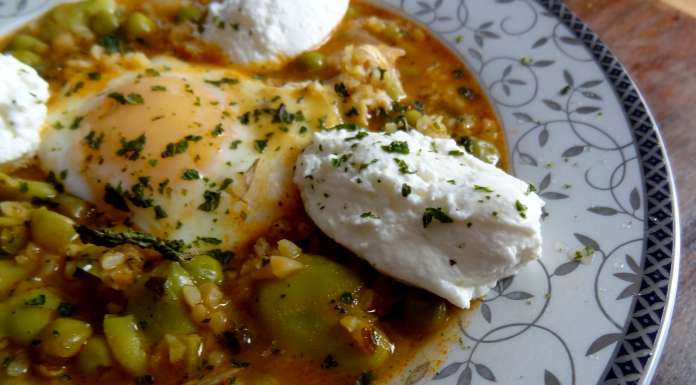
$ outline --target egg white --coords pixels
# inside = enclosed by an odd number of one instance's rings
[[[49,106],[48,126],[39,151],[39,159],[43,169],[56,175],[67,191],[94,204],[112,215],[125,216],[139,229],[163,238],[213,243],[217,247],[233,248],[248,243],[266,231],[275,222],[297,208],[297,193],[292,181],[292,170],[296,157],[310,139],[311,132],[324,123],[328,126],[340,123],[335,94],[314,81],[273,86],[233,70],[182,62],[168,57],[153,59],[149,68],[102,75],[100,80],[89,80],[87,75],[69,82],[65,92],[54,97]],[[191,179],[196,174],[188,170],[195,170],[201,179]]]

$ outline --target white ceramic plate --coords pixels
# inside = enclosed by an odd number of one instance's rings
[[[514,174],[535,184],[547,204],[543,228],[544,251],[542,260],[527,267],[514,278],[503,279],[461,326],[446,362],[431,361],[425,354],[393,382],[408,385],[429,383],[437,385],[502,384],[578,385],[587,384],[649,384],[667,334],[675,295],[678,269],[679,233],[673,180],[658,128],[634,83],[607,47],[558,0],[382,0],[377,2],[425,25],[460,56],[485,89],[505,128]],[[49,0],[0,0],[0,35],[42,12],[53,3]],[[586,248],[596,251],[584,264],[573,261],[573,252]]]

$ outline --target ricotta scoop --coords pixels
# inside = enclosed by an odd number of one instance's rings
[[[297,160],[294,182],[299,187],[306,211],[323,232],[367,261],[378,270],[406,283],[423,288],[446,299],[458,307],[469,308],[471,299],[483,296],[500,279],[516,273],[524,265],[540,256],[542,241],[540,227],[543,202],[528,184],[469,154],[453,140],[431,138],[417,132],[374,133],[345,126],[350,129],[336,129],[315,133],[312,142]]]
[[[0,107],[0,163],[12,162],[35,152],[40,142],[40,131],[46,117],[47,111],[46,103],[49,96],[48,84],[41,78],[33,68],[6,54],[0,54]]]
[[[208,15],[204,22],[204,29],[201,36],[204,40],[217,45],[222,49],[231,61],[243,64],[270,62],[278,62],[295,56],[319,45],[327,39],[347,11],[349,0],[223,0],[218,2],[211,2],[208,6]]]

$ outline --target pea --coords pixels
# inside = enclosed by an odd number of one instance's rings
[[[77,355],[82,347],[92,334],[92,329],[89,324],[79,320],[70,318],[58,318],[45,328],[41,335],[41,348],[42,352],[50,356],[61,358],[69,358]]]
[[[176,19],[177,23],[189,22],[193,22],[195,23],[199,21],[203,15],[203,11],[199,8],[195,6],[191,5],[185,5],[177,12]]]
[[[32,211],[31,218],[31,232],[32,240],[39,245],[55,252],[64,252],[68,245],[77,238],[77,234],[74,228],[75,223],[72,219],[44,208],[40,208]]]
[[[106,340],[115,360],[128,372],[135,376],[140,376],[146,373],[148,357],[146,347],[143,338],[134,318],[132,315],[124,316],[105,315],[103,327]]]
[[[93,15],[90,19],[90,28],[98,35],[106,35],[111,33],[118,29],[120,22],[117,15],[113,13],[106,11],[99,11]]]
[[[85,26],[87,23],[87,14],[79,2],[74,4],[64,4],[54,9],[51,13],[51,18],[57,22],[57,24],[63,28],[63,30],[71,30],[76,27]]]
[[[154,21],[144,14],[140,12],[133,12],[128,18],[125,25],[126,31],[131,38],[142,38],[147,36],[156,30],[156,25]]]
[[[31,51],[35,53],[41,54],[47,52],[49,48],[47,44],[37,38],[27,34],[16,34],[8,46],[8,50],[26,50]]]
[[[29,344],[32,340],[36,339],[41,332],[54,318],[54,312],[49,309],[41,307],[20,307],[10,313],[7,329],[9,337],[15,341],[22,344]]]
[[[192,258],[190,261],[182,263],[182,265],[191,275],[195,282],[199,285],[206,282],[212,282],[218,284],[222,283],[223,271],[221,263],[217,260],[207,255],[199,255]]]
[[[422,116],[422,113],[417,110],[413,109],[406,111],[405,115],[404,115],[409,125],[413,126],[415,127],[418,121]]]
[[[471,138],[471,142],[470,146],[471,154],[483,161],[495,165],[499,163],[501,157],[499,151],[496,146],[492,143],[485,140],[480,139],[476,138]]]
[[[78,366],[82,372],[89,373],[93,373],[98,369],[102,367],[112,367],[112,359],[106,340],[100,336],[94,336],[89,339],[80,353],[77,359]]]
[[[10,255],[16,255],[19,251],[25,247],[28,239],[28,232],[26,227],[22,225],[18,226],[4,227],[0,230],[0,252]]]
[[[33,52],[28,50],[13,50],[7,52],[18,60],[36,69],[38,69],[42,67],[44,63],[40,56]]]
[[[50,183],[36,181],[13,177],[0,172],[0,197],[6,199],[19,200],[23,200],[27,201],[35,199],[39,199],[46,200],[54,198],[57,194],[56,189]]]
[[[3,296],[9,292],[19,282],[27,277],[31,271],[28,267],[18,265],[12,260],[0,260],[0,296]]]
[[[59,204],[58,209],[61,213],[73,219],[79,219],[84,218],[87,214],[90,208],[89,204],[83,200],[68,194],[61,194],[52,200]]]
[[[297,58],[297,62],[305,69],[309,71],[317,71],[325,67],[325,56],[321,52],[315,51],[309,51],[303,53]]]
[[[118,3],[114,0],[89,0],[82,3],[82,9],[89,15],[94,15],[100,12],[105,12],[111,14],[117,13],[118,7]]]

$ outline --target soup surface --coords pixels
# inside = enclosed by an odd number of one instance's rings
[[[267,226],[241,226],[253,212],[240,211],[239,219],[227,222],[235,206],[220,212],[237,187],[256,173],[262,187],[283,176],[272,167],[290,168],[303,143],[302,134],[336,125],[353,123],[374,130],[416,129],[431,136],[451,137],[478,158],[506,167],[504,136],[482,91],[456,57],[419,25],[360,1],[353,1],[344,20],[324,45],[282,66],[239,66],[227,62],[219,50],[195,38],[203,16],[203,3],[163,0],[143,2],[91,0],[59,7],[4,41],[4,51],[33,66],[50,83],[49,122],[56,138],[86,123],[99,128],[76,140],[88,155],[70,154],[80,161],[55,171],[35,158],[6,167],[0,178],[0,384],[202,384],[363,385],[384,380],[404,365],[427,340],[435,337],[460,312],[432,294],[401,284],[378,272],[320,232],[305,213],[296,190],[282,196]],[[182,154],[204,163],[206,146],[217,148],[223,128],[191,133],[161,140],[162,155],[147,158],[157,120],[155,95],[177,81],[222,69],[237,75],[204,80],[223,92],[226,105],[210,100],[211,108],[234,121],[261,122],[265,137],[248,142],[248,149],[259,158],[242,171],[227,171],[228,178],[206,182],[205,201],[192,211],[219,214],[205,222],[210,236],[187,230],[199,226],[191,217],[176,217],[158,199],[170,188],[167,162]],[[98,199],[72,190],[71,175],[92,175],[94,165],[121,161],[134,155],[128,172],[136,182],[126,189],[105,186],[96,176],[87,191],[100,191]],[[98,96],[108,83],[127,74],[145,91],[108,94],[113,104],[87,116],[68,115]],[[311,99],[305,83],[328,88],[340,98],[334,114],[318,114],[311,108],[290,112],[292,100]],[[263,107],[227,100],[247,92],[265,95],[268,89],[276,91]],[[142,105],[142,117],[112,114],[120,105]],[[370,67],[370,52],[389,57],[384,67]],[[134,215],[139,208],[155,214],[143,227]],[[383,87],[393,103],[369,102]],[[202,104],[197,100],[175,107],[184,111]],[[192,169],[181,179],[204,180]],[[367,69],[367,82],[354,73],[355,68]],[[239,83],[253,91],[225,91]],[[225,148],[246,145],[233,137]],[[278,149],[293,139],[296,146],[287,151]],[[322,109],[323,91],[317,93],[317,109]],[[275,163],[274,149],[286,159]],[[238,232],[236,238],[216,234]],[[257,195],[272,194],[261,188]],[[230,163],[247,161],[236,157]]]

